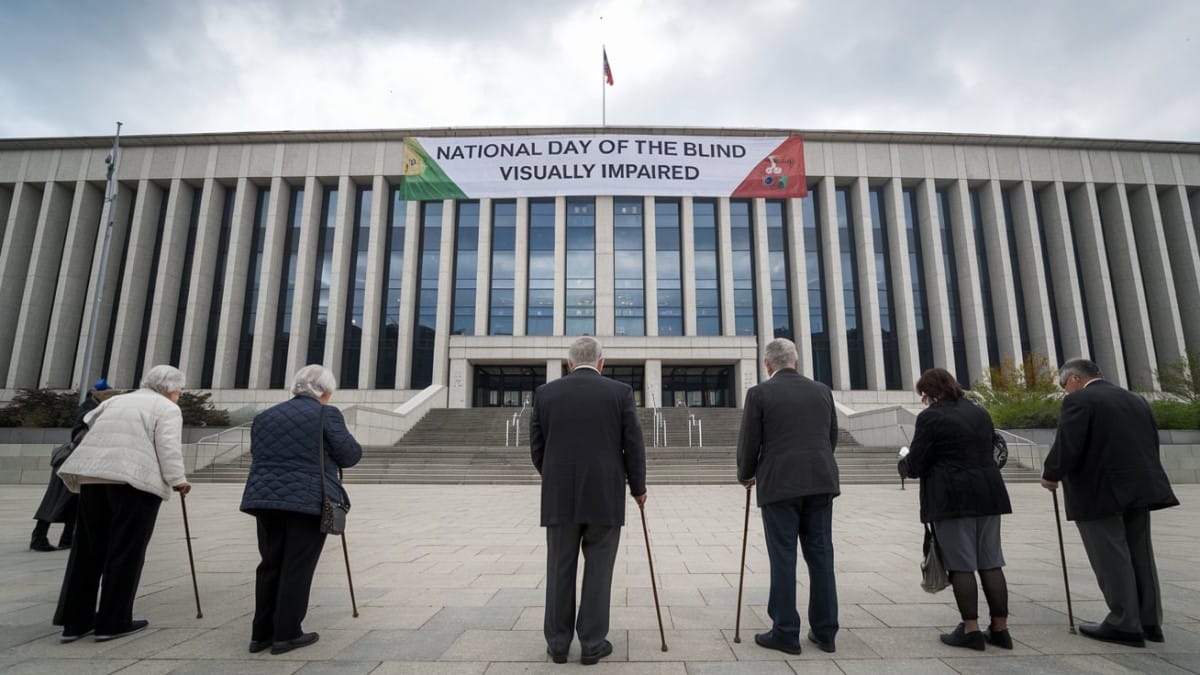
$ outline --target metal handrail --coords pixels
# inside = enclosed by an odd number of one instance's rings
[[[243,459],[249,448],[251,423],[249,422],[200,438],[196,443],[187,444],[184,449],[185,463],[190,473],[208,468],[211,473],[217,464],[228,463],[234,459],[238,460],[236,465],[240,467],[245,465]]]

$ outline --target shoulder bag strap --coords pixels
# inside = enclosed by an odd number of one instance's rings
[[[325,481],[324,464],[324,458],[325,454],[324,445],[324,433],[323,435],[324,426],[325,406],[322,404],[320,416],[320,423],[318,449],[320,473],[320,481],[322,500],[322,505],[327,501],[327,497]]]

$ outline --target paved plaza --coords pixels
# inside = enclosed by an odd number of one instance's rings
[[[544,534],[538,523],[537,486],[410,486],[352,485],[349,550],[360,617],[352,617],[340,540],[330,537],[318,570],[305,629],[321,632],[318,644],[279,656],[247,654],[257,559],[254,520],[236,510],[242,486],[201,484],[187,500],[204,617],[196,618],[178,498],[164,504],[149,552],[134,615],[151,620],[146,632],[112,642],[60,644],[50,621],[67,553],[29,553],[30,519],[42,490],[33,486],[4,486],[0,502],[0,668],[15,673],[317,673],[399,675],[558,673],[579,669],[577,641],[567,665],[549,663],[541,633],[544,599]],[[929,595],[919,588],[921,527],[917,520],[917,490],[890,485],[849,486],[835,503],[834,522],[841,626],[835,654],[826,654],[806,642],[803,654],[793,657],[754,646],[753,634],[769,625],[765,610],[769,577],[758,510],[752,506],[740,645],[733,643],[744,493],[738,486],[650,487],[646,509],[669,651],[662,653],[638,511],[631,499],[615,575],[611,635],[615,653],[588,672],[602,674],[971,673],[1200,673],[1200,486],[1176,487],[1184,506],[1154,515],[1154,537],[1164,597],[1166,642],[1137,650],[1069,635],[1051,496],[1034,484],[1010,485],[1016,513],[1003,521],[1014,650],[976,652],[943,646],[937,636],[959,622],[950,591]],[[1100,620],[1105,610],[1073,525],[1064,528],[1075,615],[1081,620]],[[801,572],[799,597],[807,598],[806,580]]]

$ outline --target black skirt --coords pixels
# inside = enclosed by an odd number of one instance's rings
[[[74,523],[78,502],[78,495],[70,492],[56,471],[52,471],[47,488],[34,517],[37,520],[55,523]]]

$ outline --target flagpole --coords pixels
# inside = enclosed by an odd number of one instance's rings
[[[85,402],[89,391],[93,354],[109,254],[117,202],[117,169],[119,149],[119,135],[122,124],[119,120],[111,154],[106,158],[107,172],[106,200],[108,209],[106,226],[90,320],[90,326],[87,337],[80,379],[80,406]]]
[[[602,92],[602,127],[606,126],[606,96],[607,74],[602,68],[602,76],[601,80]],[[602,59],[604,59],[606,64],[606,46],[602,44]]]

